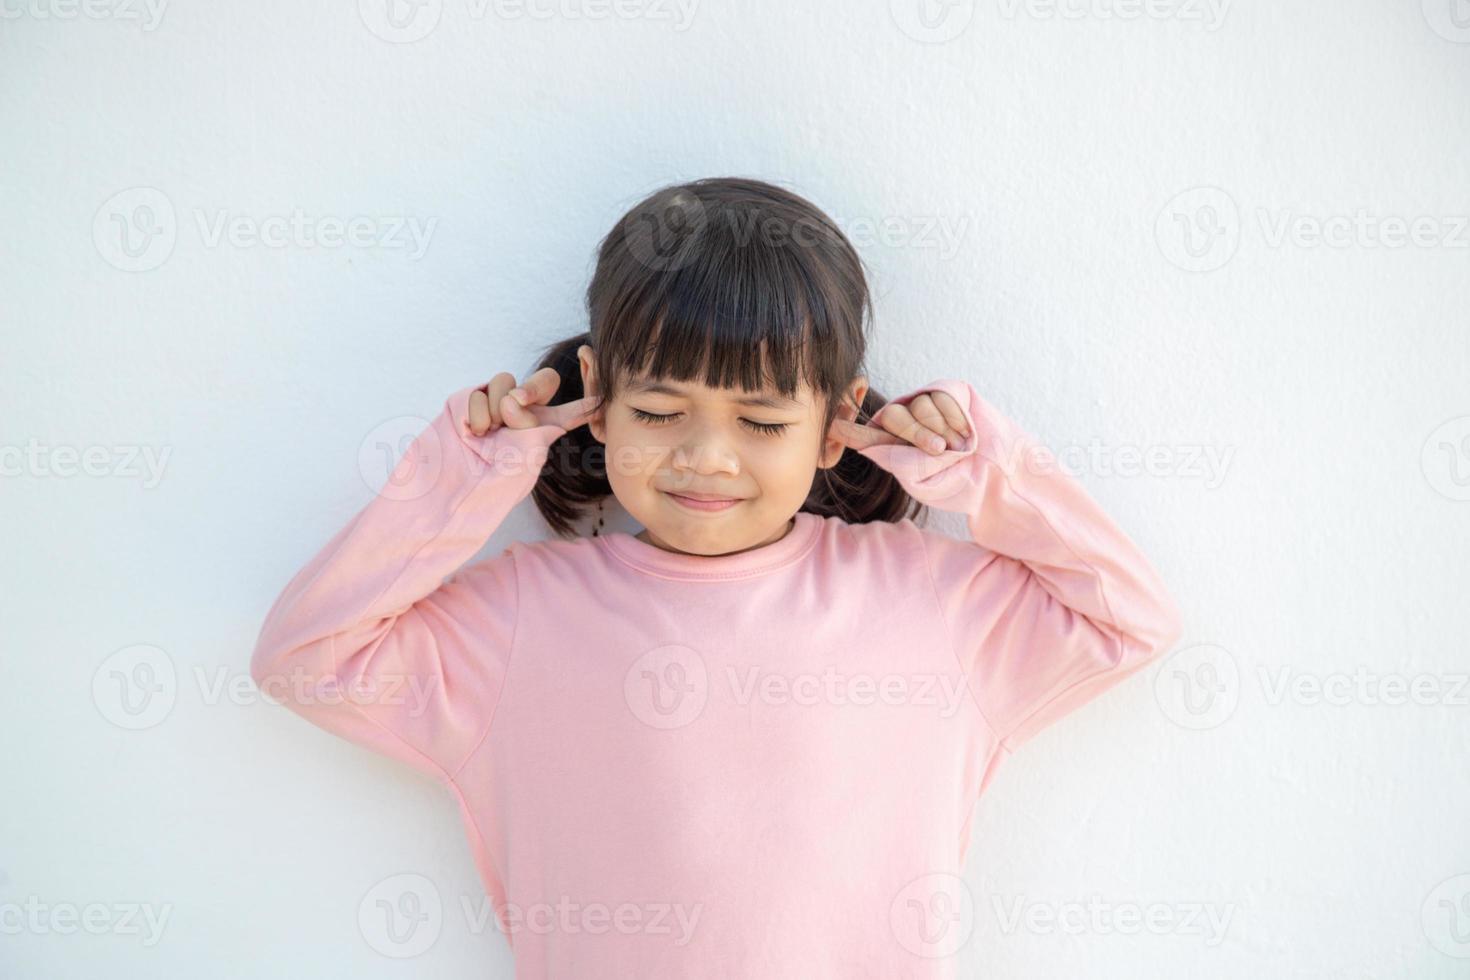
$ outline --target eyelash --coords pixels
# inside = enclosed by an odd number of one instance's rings
[[[740,418],[741,423],[757,433],[767,435],[779,435],[788,427],[790,423],[760,423]],[[633,407],[632,412],[635,417],[642,421],[652,424],[664,424],[672,420],[676,415],[662,415],[646,412]]]

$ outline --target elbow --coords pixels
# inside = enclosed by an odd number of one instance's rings
[[[280,674],[283,662],[287,659],[287,652],[262,634],[252,653],[249,664],[249,673],[257,689],[268,696],[272,695],[280,686],[277,680]]]
[[[1169,595],[1162,595],[1145,620],[1141,621],[1131,630],[1117,634],[1118,647],[1115,666],[1129,672],[1143,667],[1172,650],[1183,634],[1183,616],[1178,606]]]
[[[306,638],[276,635],[268,629],[263,631],[254,648],[249,665],[249,673],[256,687],[268,700],[294,708],[308,704],[320,704],[324,697],[334,696],[349,682],[340,674],[335,658],[338,637]]]
[[[319,643],[294,643],[283,637],[273,635],[273,631],[267,629],[262,631],[252,653],[249,665],[249,673],[257,689],[270,700],[288,704],[299,699],[303,681],[314,681],[321,672],[320,657],[326,654],[326,645]]]

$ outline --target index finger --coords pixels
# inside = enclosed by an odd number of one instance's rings
[[[551,407],[550,412],[553,423],[569,431],[586,423],[597,401],[596,396],[586,396],[569,402]]]
[[[859,424],[840,418],[833,421],[833,432],[845,445],[855,449],[864,449],[875,445],[896,444],[903,442],[900,438],[880,428],[869,425]]]

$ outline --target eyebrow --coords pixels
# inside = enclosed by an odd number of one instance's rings
[[[778,409],[801,408],[801,403],[793,399],[771,395],[751,395],[730,399],[735,403],[741,405]],[[628,392],[638,394],[661,394],[679,397],[687,397],[687,392],[681,388],[660,382],[633,382],[628,385]]]

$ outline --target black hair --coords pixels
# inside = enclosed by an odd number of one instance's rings
[[[595,269],[586,294],[589,330],[546,346],[536,368],[554,368],[561,379],[552,405],[584,397],[578,349],[589,344],[596,366],[598,412],[629,376],[703,383],[711,387],[756,390],[769,385],[791,398],[803,381],[827,405],[821,431],[826,433],[850,384],[863,374],[872,303],[861,259],[843,234],[819,208],[789,190],[749,178],[708,178],[661,188],[630,209],[599,244]],[[536,506],[555,533],[569,538],[584,511],[611,494],[602,444],[581,424],[555,441],[531,494]],[[801,510],[857,523],[918,517],[924,510],[890,473],[849,449],[832,468],[819,468]],[[855,418],[859,425],[869,420],[887,401],[870,386]]]

